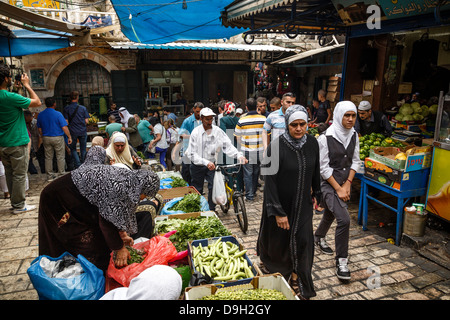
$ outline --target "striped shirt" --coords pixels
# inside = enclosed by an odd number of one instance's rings
[[[240,118],[236,126],[234,135],[241,138],[241,151],[263,151],[262,133],[264,124],[266,120],[266,117],[257,113],[257,111],[249,111],[246,116]]]
[[[282,111],[282,108],[270,113],[265,122],[264,127],[268,134],[271,133],[271,141],[275,141],[274,140],[285,132],[285,117]]]

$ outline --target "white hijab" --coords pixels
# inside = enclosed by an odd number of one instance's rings
[[[180,274],[170,266],[162,265],[155,265],[141,272],[137,277],[132,279],[128,288],[127,287],[123,287],[112,290],[105,294],[100,300],[177,300],[181,294],[182,284],[182,280]]]
[[[134,161],[132,158],[129,146],[127,137],[121,132],[114,132],[112,136],[109,141],[108,146],[106,150],[107,155],[112,159],[114,159],[116,164],[121,163],[125,165],[129,168],[133,168],[133,165]],[[117,153],[114,148],[114,143],[117,142],[121,142],[125,143],[125,146],[122,153],[120,154]]]
[[[357,113],[357,109],[354,103],[350,101],[342,101],[337,103],[334,110],[333,115],[333,122],[330,126],[326,131],[325,136],[332,136],[341,143],[342,143],[345,148],[348,146],[354,133],[356,132],[354,128],[347,129],[343,126],[342,122],[344,114],[350,111]]]

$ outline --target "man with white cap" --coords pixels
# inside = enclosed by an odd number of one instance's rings
[[[359,103],[358,108],[358,115],[357,120],[355,124],[355,130],[362,136],[373,133],[380,133],[386,136],[391,136],[392,132],[392,128],[386,116],[381,112],[377,111],[373,111],[370,102],[364,100]]]
[[[247,159],[234,147],[233,143],[223,130],[212,124],[215,114],[211,109],[206,107],[201,110],[200,117],[203,125],[194,128],[190,136],[189,145],[186,151],[186,155],[190,162],[191,185],[195,187],[200,193],[203,193],[204,180],[208,180],[208,197],[209,209],[214,211],[216,205],[212,200],[212,193],[215,170],[215,162],[220,149],[230,157],[239,159],[243,163],[247,163]]]

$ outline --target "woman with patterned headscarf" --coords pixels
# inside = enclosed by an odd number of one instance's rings
[[[279,272],[287,279],[298,294],[300,298],[308,299],[316,295],[313,284],[311,272],[314,254],[313,227],[312,223],[313,213],[312,197],[320,200],[320,183],[319,148],[316,138],[307,134],[307,123],[308,115],[306,109],[300,105],[293,105],[285,111],[286,132],[270,143],[263,160],[261,171],[265,178],[263,209],[257,246],[257,252],[260,257],[262,270],[269,273]]]
[[[66,251],[75,256],[81,254],[100,269],[105,271],[109,263],[111,251],[115,252],[115,263],[116,267],[126,266],[129,253],[125,246],[133,244],[133,239],[129,236],[138,232],[138,226],[135,213],[141,199],[155,196],[159,189],[159,178],[154,172],[146,170],[131,170],[103,164],[96,164],[101,161],[102,153],[100,148],[96,146],[97,152],[92,152],[92,161],[82,165],[77,169],[47,185],[43,190],[40,197],[39,216],[39,254],[57,257]]]

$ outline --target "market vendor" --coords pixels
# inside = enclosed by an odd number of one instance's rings
[[[389,122],[386,116],[381,112],[372,110],[371,102],[365,101],[361,101],[358,106],[358,114],[354,129],[362,136],[373,133],[380,133],[386,136],[392,136],[392,127]]]
[[[140,201],[146,197],[154,197],[159,189],[159,178],[154,172],[147,170],[131,170],[103,164],[84,164],[77,169],[47,185],[41,193],[40,200],[38,223],[39,229],[39,255],[47,255],[51,257],[57,257],[66,251],[75,256],[82,255],[101,270],[106,271],[109,264],[111,251],[115,252],[114,262],[116,267],[122,267],[127,265],[127,260],[130,255],[125,245],[133,245],[133,239],[129,236],[138,232],[138,224],[135,212]],[[92,157],[99,160],[103,161],[102,157]]]

